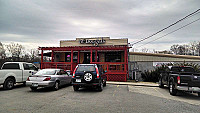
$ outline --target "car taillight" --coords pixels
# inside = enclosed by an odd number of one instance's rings
[[[73,78],[75,78],[75,73],[78,66],[79,65],[77,65],[73,72]]]
[[[97,78],[99,78],[99,72],[97,66],[96,68]]]
[[[180,76],[178,76],[177,79],[177,83],[180,84]]]
[[[27,81],[30,81],[29,77],[28,76]]]
[[[50,77],[48,77],[43,80],[44,81],[48,81],[52,78]]]

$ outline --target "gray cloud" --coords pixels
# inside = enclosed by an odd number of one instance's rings
[[[68,40],[74,39],[77,37],[102,36],[109,36],[112,38],[129,38],[129,42],[132,42],[148,36],[165,27],[192,12],[198,9],[200,5],[200,1],[194,0],[187,1],[179,0],[150,0],[146,1],[146,0],[141,1],[135,0],[73,0],[31,0],[27,1],[21,0],[0,0],[0,41],[4,43],[11,42],[32,43],[35,47],[40,46],[48,46],[55,45],[59,46],[59,40],[63,39]],[[147,47],[151,49],[169,49],[170,45],[174,43],[188,43],[192,41],[199,41],[199,28],[200,22],[197,22],[181,30],[166,37],[156,41],[144,47]],[[143,44],[167,33],[171,31],[200,17],[200,14],[190,18],[185,21],[178,24],[172,28],[142,43]],[[159,45],[165,44],[163,47]],[[158,44],[160,48],[157,48]]]

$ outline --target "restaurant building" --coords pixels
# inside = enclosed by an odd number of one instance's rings
[[[129,49],[128,44],[128,39],[110,39],[110,37],[96,37],[94,38],[76,38],[76,40],[61,40],[60,43],[60,47],[39,47],[39,50],[41,50],[41,69],[48,68],[61,68],[65,70],[70,70],[71,74],[72,73],[77,64],[97,64],[101,65],[106,72],[107,80],[110,81],[126,81],[129,75],[128,70],[128,53]],[[46,62],[44,61],[44,57],[50,57],[51,61],[50,62]],[[44,52],[47,51],[49,52]]]

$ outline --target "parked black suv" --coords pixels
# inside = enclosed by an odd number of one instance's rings
[[[79,88],[84,87],[93,87],[99,90],[100,91],[104,90],[103,89],[103,86],[106,86],[106,81],[107,79],[101,66],[96,64],[78,64],[74,70],[73,74],[72,83],[74,91],[78,91]]]

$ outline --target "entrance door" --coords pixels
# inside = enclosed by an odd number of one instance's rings
[[[83,64],[90,64],[90,54],[91,53],[87,52],[85,54],[84,52],[84,57]]]

